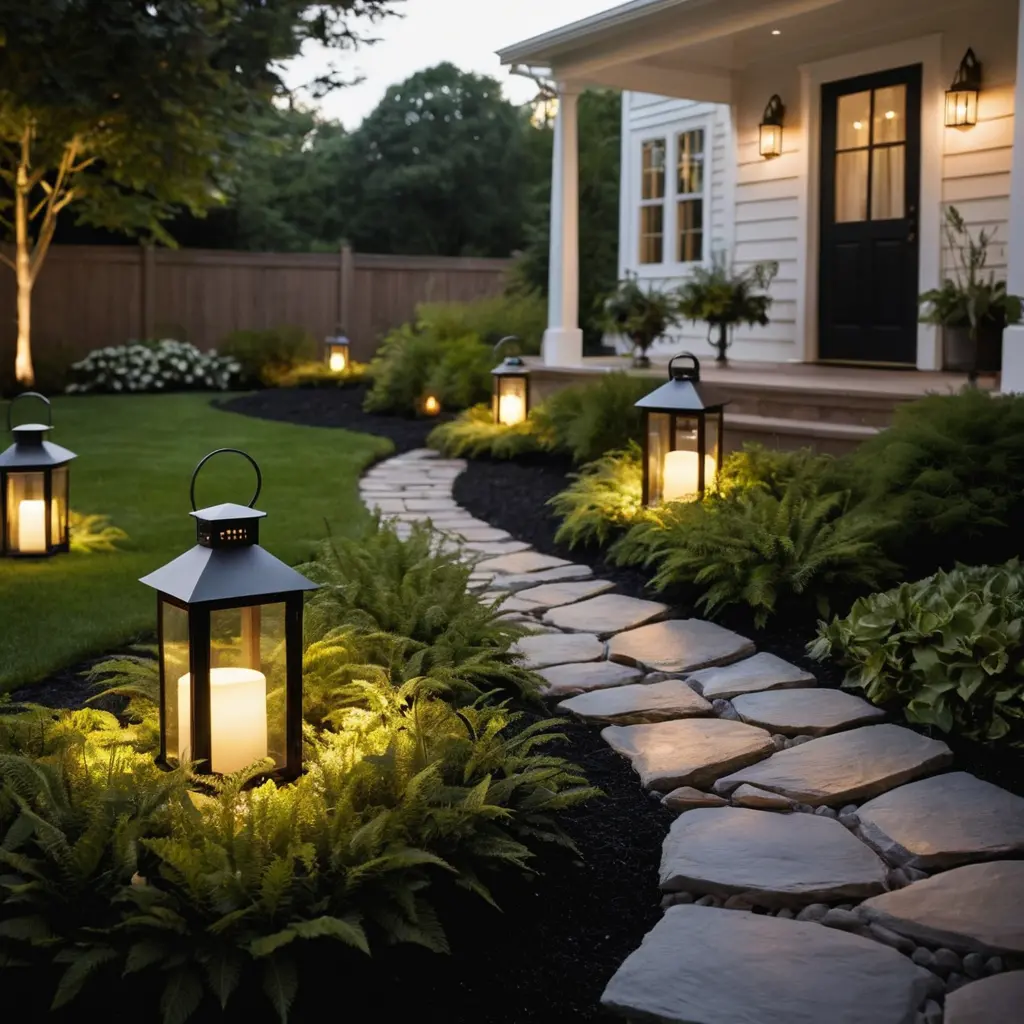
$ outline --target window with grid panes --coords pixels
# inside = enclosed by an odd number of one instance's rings
[[[675,193],[676,209],[676,252],[675,257],[678,262],[697,262],[703,259],[705,157],[705,133],[702,128],[680,133],[677,137],[677,148]]]
[[[664,139],[644,140],[641,146],[641,184],[639,250],[638,258],[641,264],[661,264],[664,260],[664,243],[666,180],[666,143]]]

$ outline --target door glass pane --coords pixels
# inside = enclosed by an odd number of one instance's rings
[[[871,91],[865,91],[841,96],[838,99],[837,118],[837,151],[869,146],[870,140]]]
[[[906,141],[906,85],[900,84],[875,90],[873,142],[874,144]]]
[[[678,139],[678,169],[677,194],[682,195],[701,193],[703,189],[704,147],[704,133],[702,129],[681,133]]]
[[[679,237],[677,259],[681,262],[701,261],[702,257],[703,233],[703,199],[689,199],[678,202],[677,225]]]
[[[665,194],[665,141],[661,139],[644,141],[642,147],[642,199],[646,200],[663,198]]]
[[[663,226],[664,214],[662,204],[641,206],[640,254],[640,262],[644,264],[656,264],[663,262]]]
[[[905,214],[905,158],[906,148],[903,144],[872,149],[871,220],[902,219]]]
[[[865,149],[840,153],[836,157],[835,206],[835,222],[842,223],[865,221],[867,216],[868,162],[869,151]]]

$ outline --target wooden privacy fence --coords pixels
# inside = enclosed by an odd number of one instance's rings
[[[352,342],[353,358],[370,359],[382,334],[409,320],[420,302],[467,301],[500,294],[511,260],[358,254],[344,246],[334,254],[291,254],[204,250],[170,250],[139,246],[56,246],[50,252],[33,292],[33,355],[40,367],[63,367],[95,348],[145,338],[172,337],[206,348],[215,347],[231,330],[299,326],[321,339],[343,325]],[[0,351],[5,364],[13,361],[16,326],[14,274],[4,269],[0,278]]]

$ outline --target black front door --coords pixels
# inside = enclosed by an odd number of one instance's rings
[[[819,319],[819,355],[820,359],[910,365],[916,364],[920,153],[921,67],[917,65],[825,85],[822,92]]]

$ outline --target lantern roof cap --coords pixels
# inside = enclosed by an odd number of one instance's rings
[[[517,355],[508,356],[497,366],[491,371],[492,375],[497,376],[507,375],[514,376],[523,376],[527,374],[528,370],[524,361],[520,356]]]
[[[669,380],[635,403],[635,407],[655,411],[691,413],[720,411],[727,402],[716,393],[709,391],[701,386],[699,361],[691,353],[682,353],[669,361]],[[677,360],[690,360],[689,366],[676,366]]]
[[[75,453],[59,445],[43,440],[40,431],[50,429],[33,424],[14,428],[16,442],[0,454],[0,469],[10,470],[55,468],[66,464],[77,457]]]
[[[208,522],[231,521],[250,519],[257,519],[266,517],[267,513],[250,507],[231,502],[227,502],[193,511],[189,514],[199,520]]]
[[[191,549],[155,571],[141,578],[140,582],[164,594],[188,604],[271,596],[317,589],[317,585],[258,545],[252,545],[230,548],[211,548],[197,545]]]

